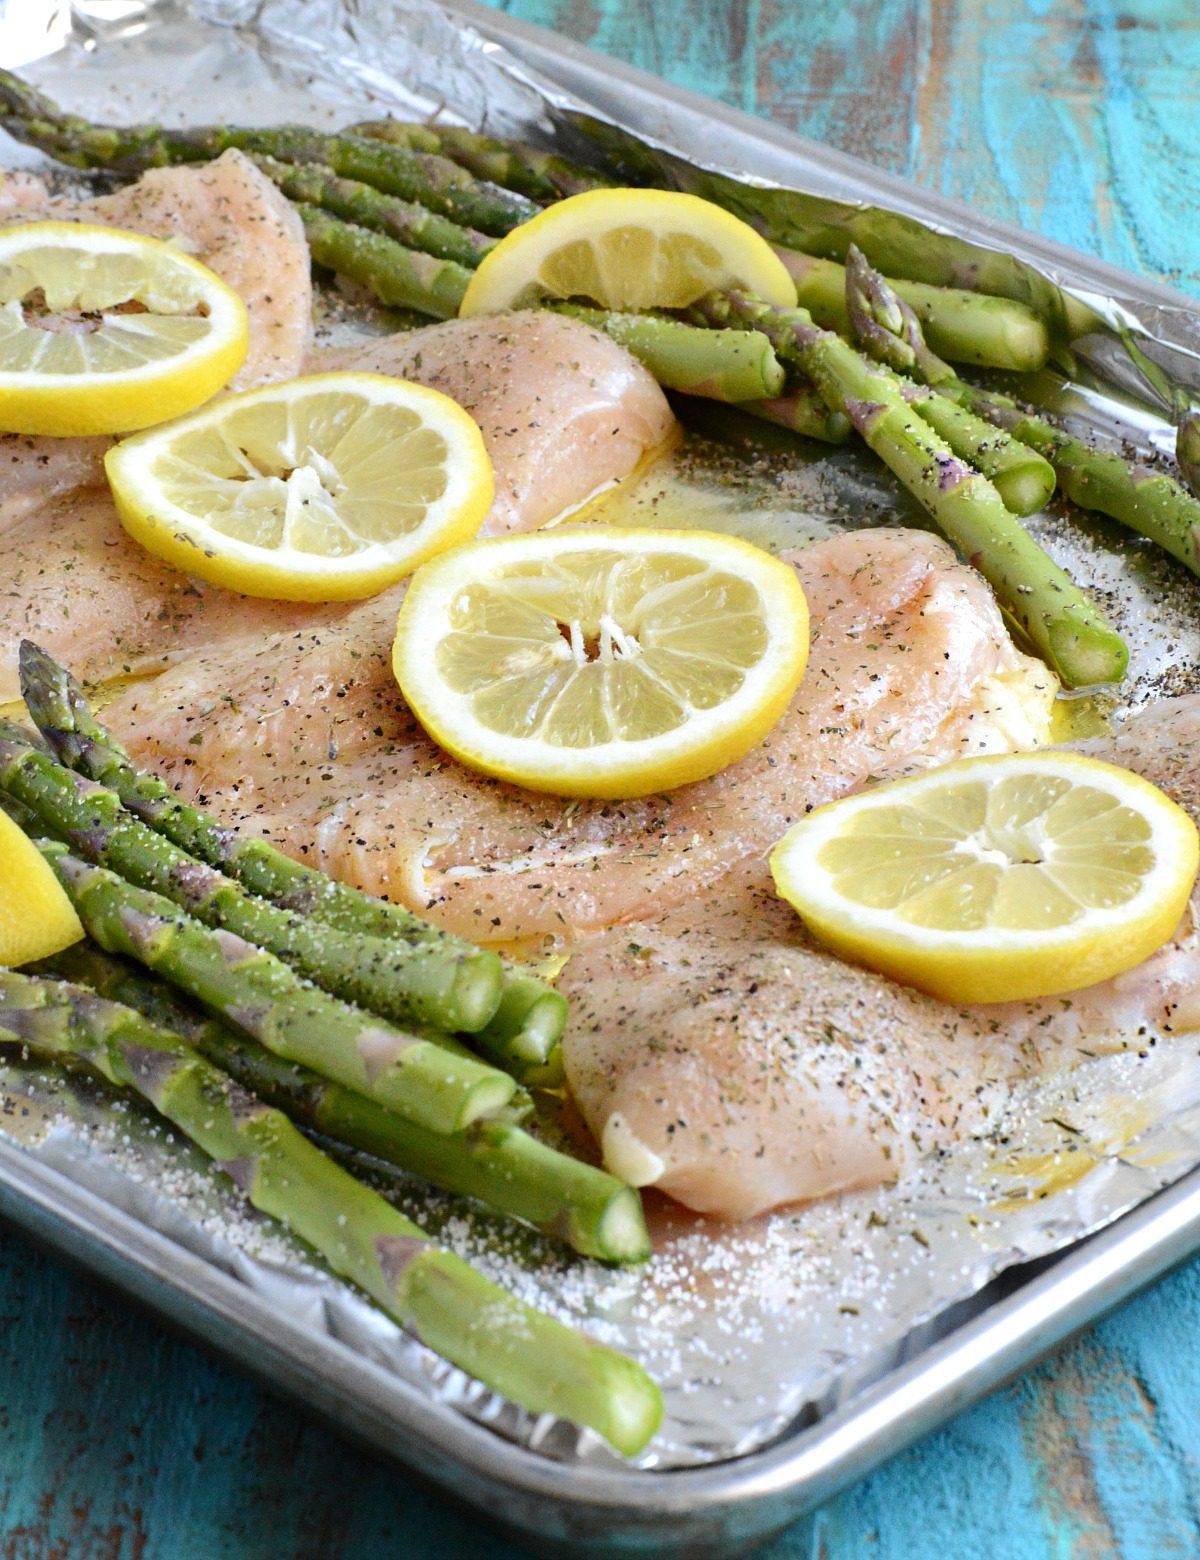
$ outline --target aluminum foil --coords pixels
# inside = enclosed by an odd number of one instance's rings
[[[917,1167],[900,1186],[844,1197],[731,1230],[650,1198],[657,1254],[647,1267],[618,1273],[572,1258],[530,1233],[400,1177],[381,1183],[417,1219],[521,1296],[641,1358],[662,1385],[668,1411],[662,1432],[636,1466],[667,1469],[734,1457],[810,1422],[986,1304],[1007,1271],[1087,1235],[1200,1162],[1200,1046],[1190,1037],[1141,1037],[1137,1046],[1013,1089],[983,1135]],[[1090,435],[1152,456],[1172,443],[1163,401],[1122,345],[1121,331],[1139,333],[1141,347],[1185,392],[1200,384],[1200,328],[1184,309],[1082,285],[1071,269],[989,246],[987,224],[964,222],[960,234],[919,220],[919,212],[856,203],[844,168],[796,160],[804,192],[691,162],[672,147],[670,106],[634,134],[599,103],[580,102],[425,0],[82,0],[29,0],[0,14],[0,54],[73,109],[101,118],[330,124],[388,109],[517,133],[636,174],[649,170],[702,193],[717,186],[762,228],[834,256],[854,237],[870,254],[884,244],[910,275],[930,281],[968,281],[1036,303],[1059,327],[1056,365],[1030,389]],[[279,1228],[251,1212],[200,1155],[131,1101],[113,1102],[88,1082],[12,1059],[0,1069],[0,1128],[44,1160],[308,1322],[501,1434],[553,1458],[624,1467],[592,1434],[515,1409],[406,1337],[373,1307],[318,1266]],[[906,496],[861,448],[811,452],[761,430],[736,446],[725,416],[720,444],[694,430],[670,463],[612,502],[607,519],[726,527],[768,546],[790,545],[861,524],[925,523]],[[1126,705],[1192,687],[1200,652],[1196,583],[1153,548],[1101,519],[1050,509],[1032,527],[1081,583],[1100,592],[1134,651]],[[1112,711],[1085,699],[1073,711],[1081,734]],[[6,166],[38,162],[12,143],[0,148]]]

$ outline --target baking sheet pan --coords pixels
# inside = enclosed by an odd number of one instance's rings
[[[772,1446],[729,1463],[659,1474],[555,1462],[503,1440],[331,1336],[314,1332],[185,1247],[0,1139],[3,1210],[340,1424],[411,1463],[483,1510],[549,1542],[578,1552],[733,1553],[775,1529],[965,1403],[1189,1250],[1199,1241],[1200,1189],[1190,1176],[1026,1283],[1012,1271],[961,1309],[961,1326],[950,1330],[944,1315],[933,1328],[909,1334],[887,1374],[807,1425],[805,1417]],[[631,129],[695,159],[909,213],[997,252],[1018,249],[1064,286],[1151,329],[1171,370],[1185,383],[1193,378],[1196,337],[1191,304],[1179,295],[994,223],[847,159],[478,7],[455,3],[450,9],[516,57]],[[101,30],[123,27],[119,7],[92,5],[93,23]],[[1165,428],[1150,409],[1136,412],[1150,445],[1164,442]],[[1110,339],[1098,335],[1092,349],[1107,372],[1113,368]]]

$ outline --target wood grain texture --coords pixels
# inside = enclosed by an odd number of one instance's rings
[[[841,5],[799,6],[792,0],[505,0],[504,9],[880,164],[1073,245],[1200,292],[1200,202],[1190,160],[1200,120],[1200,9],[1188,0],[845,0]],[[382,1556],[508,1559],[517,1552],[375,1462],[5,1232],[0,1232],[0,1560],[372,1560]],[[1200,1555],[1200,1263],[1189,1265],[1036,1370],[795,1527],[766,1551],[769,1560],[1184,1560]]]

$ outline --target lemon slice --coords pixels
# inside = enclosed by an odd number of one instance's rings
[[[820,807],[790,829],[770,857],[776,886],[816,935],[834,951],[954,1003],[1034,998],[1081,988],[1134,967],[1171,937],[1183,913],[1198,870],[1198,832],[1186,813],[1156,787],[1129,771],[1083,755],[1049,751],[965,760]]]
[[[648,794],[709,776],[749,751],[781,716],[801,678],[808,649],[808,614],[803,592],[792,568],[738,538],[706,533],[592,527],[484,541],[446,554],[417,571],[400,610],[393,663],[402,692],[430,735],[453,755],[474,768],[533,789],[574,796],[617,798]]]
[[[795,285],[766,240],[734,215],[694,195],[645,189],[603,189],[569,197],[513,230],[486,256],[469,283],[459,310],[462,317],[533,306],[545,298],[584,299],[613,310],[683,309],[714,289],[738,286],[778,306],[795,307]]]
[[[16,967],[34,960],[49,957],[80,940],[85,935],[75,911],[47,862],[24,832],[4,813],[0,811],[0,966]]]
[[[0,430],[54,437],[129,432],[184,413],[212,397],[242,367],[248,344],[248,314],[240,297],[209,269],[165,242],[115,229],[64,222],[39,222],[0,230]]]
[[[373,373],[332,373],[303,378],[230,397],[175,423],[125,439],[105,456],[107,476],[125,529],[149,550],[188,573],[253,596],[294,600],[357,599],[381,591],[437,552],[474,536],[491,505],[494,487],[491,464],[477,425],[461,407],[438,391]]]

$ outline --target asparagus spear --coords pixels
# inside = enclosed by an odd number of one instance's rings
[[[482,1028],[499,1009],[503,974],[497,954],[480,948],[469,952],[435,940],[416,946],[391,940],[353,938],[248,893],[240,884],[197,859],[125,810],[117,793],[82,777],[31,746],[21,728],[0,719],[0,789],[36,813],[42,828],[67,841],[74,850],[143,888],[153,889],[208,925],[223,928],[278,955],[295,970],[332,993],[386,1017],[468,1032]]]
[[[712,347],[713,332],[662,316],[608,311],[567,302],[549,304],[553,310],[580,319],[605,333],[642,362],[664,388],[723,401],[741,402],[779,395],[784,383],[784,370],[766,338],[757,331],[729,331],[721,333],[721,350],[715,354]]]
[[[113,791],[130,811],[179,848],[240,882],[245,889],[281,908],[315,920],[353,938],[372,938],[468,957],[478,951],[468,940],[452,937],[403,908],[372,897],[291,859],[265,841],[242,837],[207,814],[178,799],[161,778],[135,768],[123,747],[95,718],[80,687],[70,673],[28,640],[20,646],[21,685],[28,712],[63,764]],[[561,1079],[561,1037],[566,1021],[566,1000],[546,984],[522,974],[506,976],[500,1006],[490,1023],[472,1035],[472,1044],[494,1057],[504,1056],[506,1067],[521,1080],[553,1083]],[[515,982],[521,994],[517,1004],[506,991]]]
[[[1049,352],[1049,334],[1044,321],[1034,310],[1015,300],[955,288],[932,286],[919,282],[897,281],[892,284],[916,310],[936,350],[957,361],[1021,372],[1035,371],[1045,365]],[[478,176],[518,191],[544,205],[588,189],[611,187],[617,182],[600,172],[513,140],[493,137],[450,126],[425,126],[388,119],[363,122],[349,127],[349,133],[389,142],[419,152],[441,152]],[[818,259],[781,245],[775,249],[795,280],[801,306],[807,307],[821,326],[848,335],[843,267],[834,261]]]
[[[953,384],[957,379],[956,371],[930,349],[915,311],[882,275],[871,267],[858,246],[850,245],[843,274],[845,290],[846,337],[859,343],[873,358],[900,373],[913,373],[926,385]]]
[[[902,391],[911,405],[959,457],[975,467],[994,484],[1006,507],[1013,515],[1026,516],[1039,512],[1052,497],[1056,485],[1055,470],[1044,457],[1005,430],[982,417],[952,398],[918,386],[902,381]]]
[[[992,585],[998,597],[1069,688],[1117,680],[1127,666],[1128,650],[1086,596],[1021,527],[990,482],[955,456],[949,446],[909,406],[893,376],[870,363],[841,338],[819,328],[805,309],[782,310],[739,291],[711,295],[697,306],[696,317],[719,326],[734,322],[763,329],[780,355],[809,377],[833,410],[844,412],[865,440],[933,517],[941,529]]]
[[[1200,575],[1200,502],[1171,476],[1128,461],[1116,453],[1093,448],[1018,405],[1012,398],[966,384],[920,342],[921,328],[911,310],[893,294],[894,316],[902,321],[899,350],[909,350],[914,367],[935,378],[940,395],[954,399],[990,421],[1045,458],[1052,467],[1065,495],[1080,507],[1101,511],[1161,546],[1193,571]],[[887,282],[875,272],[872,283],[880,294],[887,290]],[[873,332],[867,346],[878,343]]]
[[[331,169],[317,164],[294,164],[256,153],[251,159],[292,201],[321,208],[332,215],[384,234],[398,242],[438,258],[473,268],[497,241],[483,233],[455,223],[421,205],[386,194],[361,181],[341,177]]]
[[[365,286],[385,305],[415,310],[442,320],[456,316],[471,273],[457,261],[439,258],[408,248],[379,232],[338,218],[321,208],[301,201],[296,208],[302,220],[313,261]]]
[[[1099,511],[1158,544],[1195,573],[1200,575],[1200,502],[1169,474],[1125,459],[1115,452],[1094,448],[1021,407],[1009,397],[964,385],[961,391],[968,404],[1044,456],[1054,469],[1063,493],[1079,507]]]
[[[651,1254],[638,1193],[609,1174],[544,1146],[510,1122],[480,1121],[454,1135],[435,1134],[380,1108],[376,1103],[277,1056],[189,1004],[171,987],[85,940],[38,966],[38,970],[89,988],[140,1013],[156,1025],[175,1032],[250,1091],[335,1142],[366,1153],[426,1179],[445,1190],[476,1199],[568,1243],[579,1253],[613,1263],[637,1263]]]
[[[793,432],[831,444],[843,444],[851,433],[851,423],[844,413],[829,408],[814,387],[806,384],[795,384],[784,395],[739,403],[738,410],[788,429]]]
[[[272,954],[227,931],[213,931],[185,914],[167,898],[127,883],[112,872],[73,855],[63,843],[41,838],[36,843],[71,899],[87,932],[109,952],[125,954],[166,978],[286,1060],[299,1062],[435,1132],[451,1133],[503,1108],[516,1092],[512,1078],[430,1040],[397,1029],[302,980]]]
[[[1054,470],[1042,456],[981,417],[950,395],[938,394],[936,386],[957,384],[957,373],[928,347],[915,312],[867,262],[856,246],[850,246],[845,270],[846,308],[852,335],[875,359],[897,372],[906,397],[958,455],[991,479],[1010,510],[1020,516],[1038,512],[1052,496],[1055,486]],[[924,389],[902,376],[914,371],[925,385],[935,389]]]
[[[138,1013],[71,984],[0,972],[0,1036],[37,1052],[81,1063],[113,1084],[134,1090],[212,1158],[253,1206],[284,1224],[428,1347],[532,1412],[551,1412],[594,1429],[627,1456],[640,1451],[658,1428],[662,1409],[659,1391],[637,1363],[567,1328],[501,1290],[452,1253],[439,1250],[420,1228],[311,1144],[280,1111],[262,1103],[173,1034],[150,1023]]]
[[[322,164],[341,176],[374,186],[377,190],[425,205],[431,210],[484,233],[502,235],[534,215],[539,208],[523,196],[479,180],[448,159],[357,136],[323,134],[298,125],[255,130],[222,124],[179,130],[159,125],[101,126],[68,114],[9,72],[0,72],[0,123],[18,140],[36,146],[69,165],[135,174],[152,167],[209,160],[231,148],[270,156],[284,162]]]
[[[889,285],[913,307],[932,347],[943,356],[963,363],[1029,373],[1045,366],[1049,352],[1049,335],[1044,321],[1032,309],[1014,300],[975,292],[903,280],[890,280]],[[841,335],[851,334],[847,310],[845,268],[835,261],[820,259],[786,248],[774,246],[796,284],[799,304],[808,309],[818,324]]]
[[[421,152],[438,153],[460,164],[475,176],[516,191],[544,205],[591,189],[611,187],[617,182],[596,170],[515,140],[500,139],[450,125],[427,126],[385,119],[364,121],[348,127],[348,134],[375,139]]]

